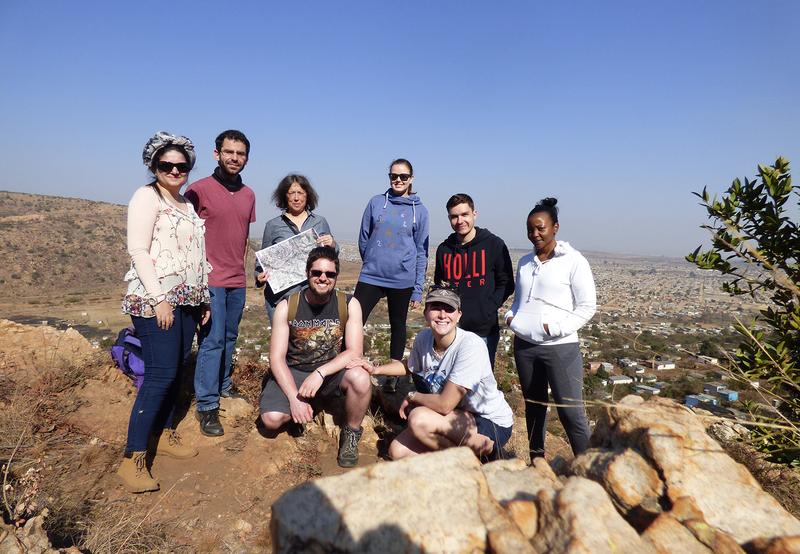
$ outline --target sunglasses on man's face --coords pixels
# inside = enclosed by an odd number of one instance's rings
[[[329,279],[334,279],[338,277],[338,273],[334,271],[324,271],[316,269],[311,269],[309,272],[313,278],[320,278],[323,274]]]
[[[411,174],[407,173],[390,173],[388,174],[391,182],[399,178],[402,182],[406,182],[411,178]]]
[[[188,172],[191,168],[188,162],[183,162],[175,163],[164,161],[159,161],[157,164],[158,171],[165,173],[172,173],[174,167],[176,168],[180,174],[184,174]]]

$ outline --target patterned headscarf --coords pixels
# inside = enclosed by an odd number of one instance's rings
[[[177,136],[163,131],[159,131],[151,138],[147,142],[143,150],[142,156],[144,164],[149,168],[158,151],[168,146],[174,145],[182,147],[186,152],[190,166],[193,167],[196,160],[196,155],[194,150],[194,146],[190,139],[184,136]]]

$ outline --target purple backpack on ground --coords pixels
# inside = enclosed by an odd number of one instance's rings
[[[121,372],[133,380],[137,389],[141,387],[144,379],[144,365],[141,342],[136,333],[134,327],[127,327],[120,331],[116,340],[110,351],[112,359],[115,364]]]

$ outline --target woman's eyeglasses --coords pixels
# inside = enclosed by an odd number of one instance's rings
[[[338,277],[338,273],[334,271],[324,271],[316,269],[311,269],[309,272],[313,278],[320,278],[323,274],[329,279],[334,279]]]
[[[166,173],[172,173],[173,169],[177,169],[180,174],[188,173],[191,168],[188,162],[183,162],[175,163],[164,161],[159,161],[157,164],[157,170]]]
[[[399,179],[403,182],[407,182],[411,177],[411,174],[407,173],[389,173],[388,175],[390,179],[390,181],[395,181],[393,180]]]

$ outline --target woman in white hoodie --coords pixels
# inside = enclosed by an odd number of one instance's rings
[[[533,252],[521,258],[518,264],[514,302],[506,315],[506,322],[515,334],[515,359],[526,404],[526,417],[531,458],[543,456],[548,400],[548,385],[552,391],[559,417],[564,427],[574,454],[578,454],[588,449],[590,433],[582,398],[583,370],[577,330],[590,320],[596,309],[596,294],[593,276],[587,260],[566,242],[555,240],[559,228],[557,202],[556,198],[545,198],[538,203],[529,214],[527,220],[527,235],[533,246]]]

